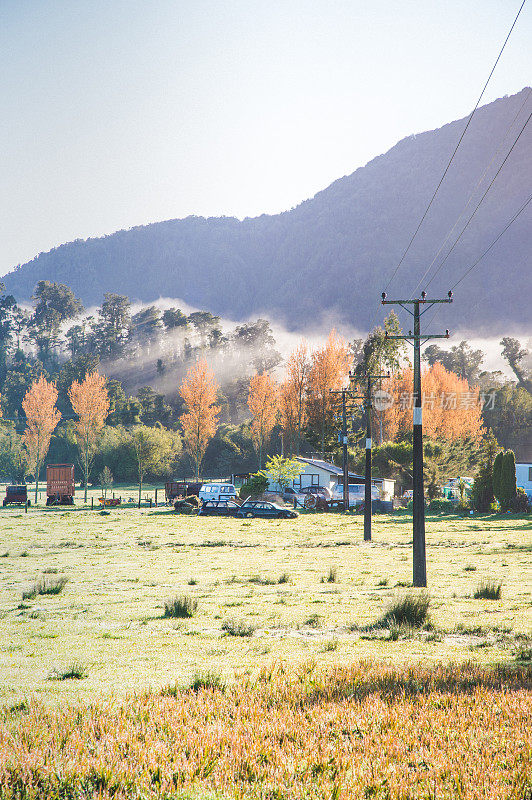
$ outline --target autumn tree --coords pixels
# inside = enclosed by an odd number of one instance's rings
[[[195,475],[199,478],[201,465],[209,442],[216,432],[216,425],[219,409],[215,404],[219,387],[214,378],[214,374],[207,364],[205,360],[200,360],[188,370],[180,389],[180,394],[186,406],[186,412],[180,416],[180,421],[183,431],[184,448],[191,459],[195,470]]]
[[[478,387],[471,387],[466,380],[449,371],[440,363],[436,361],[422,376],[423,433],[426,437],[436,439],[441,438],[451,441],[467,438],[478,443],[484,433]],[[383,382],[383,389],[391,395],[393,402],[384,414],[384,426],[387,440],[393,440],[411,431],[413,426],[412,371],[408,368],[399,375]]]
[[[48,381],[41,375],[26,392],[22,405],[26,418],[26,429],[23,435],[25,448],[28,455],[28,464],[35,476],[35,502],[37,502],[39,477],[40,470],[49,448],[51,436],[61,418],[61,414],[56,408],[58,393],[54,383]]]
[[[306,404],[310,363],[307,343],[303,340],[288,357],[286,377],[280,388],[280,396],[279,400],[282,430],[290,442],[295,442],[295,454],[300,454],[302,432],[306,426],[307,418]]]
[[[262,466],[262,458],[264,449],[268,442],[276,420],[278,405],[278,388],[276,383],[270,375],[264,373],[255,375],[251,378],[249,386],[248,406],[252,414],[252,436],[258,456],[259,470]]]
[[[75,424],[76,438],[84,479],[84,502],[87,503],[88,481],[100,435],[109,411],[109,401],[105,378],[94,371],[86,376],[82,382],[74,381],[69,390],[69,398],[75,413],[79,418]]]
[[[314,351],[311,356],[311,363],[308,375],[308,398],[307,405],[309,422],[319,436],[322,458],[325,456],[325,439],[327,426],[331,419],[335,402],[331,390],[338,389],[344,382],[349,372],[348,359],[348,348],[345,340],[332,330],[324,346]]]

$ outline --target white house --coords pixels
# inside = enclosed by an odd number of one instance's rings
[[[516,463],[516,480],[517,486],[523,488],[527,494],[529,500],[532,500],[532,462],[525,462],[523,463]]]
[[[342,468],[338,467],[332,463],[320,459],[312,458],[297,457],[297,462],[298,460],[304,469],[298,478],[294,480],[292,484],[294,489],[310,486],[323,487],[332,490],[337,484],[342,482],[343,473]],[[381,489],[381,497],[385,500],[393,500],[395,485],[395,481],[387,479],[374,478],[371,483]],[[357,475],[353,473],[349,472],[349,485],[359,485],[364,484],[364,476]],[[270,488],[274,489],[273,484]]]

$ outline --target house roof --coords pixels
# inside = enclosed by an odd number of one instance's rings
[[[321,459],[311,459],[297,456],[297,460],[310,466],[324,470],[336,476],[342,476],[343,472],[342,468],[337,466],[334,464]],[[358,475],[350,471],[348,474],[349,479],[356,479],[362,482],[365,480],[364,476]],[[372,482],[379,482],[383,479],[373,477]]]

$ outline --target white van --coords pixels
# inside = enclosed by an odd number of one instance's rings
[[[224,483],[203,483],[199,491],[199,498],[204,502],[210,500],[231,500],[236,498],[237,495],[234,484]]]
[[[358,505],[364,502],[365,498],[365,484],[349,484],[349,503],[351,507]],[[343,484],[338,483],[333,490],[333,499],[343,500]],[[372,484],[371,491],[372,500],[376,500],[380,498],[380,492],[379,487]]]

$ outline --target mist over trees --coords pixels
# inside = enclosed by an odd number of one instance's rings
[[[13,295],[0,293],[0,389],[2,417],[0,421],[0,477],[17,480],[29,477],[38,482],[46,463],[74,463],[89,483],[108,468],[116,481],[143,482],[194,473],[217,476],[256,470],[269,455],[320,455],[340,462],[334,397],[329,390],[345,385],[349,371],[360,377],[367,369],[392,375],[382,386],[400,400],[412,383],[405,344],[385,336],[402,332],[394,311],[364,339],[345,340],[332,330],[327,339],[313,347],[303,340],[283,359],[269,322],[264,318],[229,327],[208,310],[187,314],[177,307],[163,310],[154,304],[137,310],[125,295],[107,294],[100,308],[88,315],[70,287],[43,280],[36,287],[31,308],[20,306]],[[433,408],[426,408],[425,476],[432,493],[447,477],[474,473],[480,467],[483,440],[491,430],[500,447],[523,453],[532,423],[531,354],[518,340],[507,336],[500,340],[501,351],[516,379],[508,380],[502,373],[483,370],[484,354],[464,341],[445,350],[433,344],[424,350],[424,392],[433,399]],[[411,410],[396,405],[390,410],[374,410],[375,474],[396,478],[405,486],[411,482]],[[364,420],[361,410],[352,412],[350,468],[363,469]],[[463,403],[442,412],[437,398],[455,394]],[[43,389],[42,412],[29,400]],[[195,401],[208,388],[202,408]],[[488,398],[480,409],[479,397]]]

